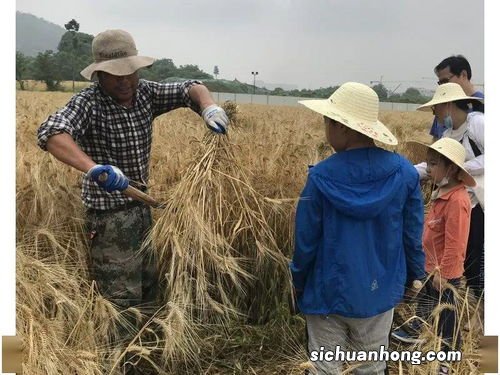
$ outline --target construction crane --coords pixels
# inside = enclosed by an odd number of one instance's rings
[[[371,83],[369,84],[380,83],[378,84],[391,83],[397,83],[401,84],[406,83],[413,83],[417,82],[419,83],[422,81],[418,80],[399,80],[387,81],[377,80],[373,80],[369,82]]]
[[[382,84],[383,76],[384,75],[381,75],[380,80],[378,80],[370,81],[371,86],[373,83],[377,83]]]
[[[400,87],[403,83],[408,83],[406,84],[415,83],[421,83],[421,81],[419,80],[394,80],[384,81],[382,80],[383,76],[381,76],[380,80],[372,80],[370,81],[370,85],[376,84],[380,84],[385,85],[383,84],[390,83],[397,84],[394,89],[390,90],[388,88],[388,96],[392,96]]]

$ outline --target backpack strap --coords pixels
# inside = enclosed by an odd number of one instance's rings
[[[482,155],[482,153],[474,141],[469,137],[468,138],[468,139],[472,149],[475,156],[476,157],[480,155]]]

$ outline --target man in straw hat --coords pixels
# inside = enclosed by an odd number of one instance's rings
[[[49,116],[41,125],[38,131],[38,144],[44,150],[48,151],[58,159],[84,173],[82,193],[83,203],[88,211],[88,221],[91,244],[91,274],[102,294],[120,307],[140,306],[146,312],[152,310],[155,304],[157,283],[156,266],[137,254],[143,237],[151,225],[151,213],[149,208],[125,196],[122,192],[133,179],[143,186],[148,182],[153,121],[157,116],[180,107],[188,107],[201,116],[209,129],[217,133],[226,133],[228,119],[223,109],[216,105],[206,87],[199,82],[191,80],[180,83],[159,83],[138,79],[138,70],[152,65],[154,61],[152,57],[139,56],[132,36],[124,30],[107,30],[97,35],[92,42],[93,63],[80,72],[84,78],[97,80],[95,84],[73,96],[66,106]],[[105,173],[109,176],[104,182],[98,177]]]
[[[307,100],[298,102],[324,116],[326,139],[337,152],[310,169],[296,212],[295,252],[290,266],[299,308],[306,317],[310,357],[320,374],[340,374],[342,369],[341,357],[330,361],[320,361],[318,355],[321,349],[335,351],[337,346],[343,349],[366,350],[379,350],[382,345],[387,349],[394,308],[403,297],[405,284],[425,278],[424,255],[421,244],[423,217],[423,205],[418,175],[412,165],[403,156],[378,148],[373,141],[394,145],[398,144],[396,138],[378,119],[379,101],[377,94],[369,87],[360,83],[350,82],[341,85],[327,100]],[[364,362],[353,371],[357,374],[383,374],[386,367],[385,361]]]
[[[477,184],[474,179],[464,166],[466,154],[465,148],[456,140],[449,138],[442,138],[430,146],[417,142],[410,142],[411,146],[423,149],[427,155],[427,170],[436,188],[432,194],[432,203],[430,211],[426,216],[423,234],[423,242],[425,253],[425,269],[429,277],[423,288],[418,295],[416,313],[418,317],[405,324],[392,332],[392,337],[406,343],[418,343],[424,341],[419,338],[424,322],[428,321],[434,309],[438,304],[450,306],[439,311],[437,332],[442,338],[441,350],[445,351],[454,350],[459,350],[461,345],[461,338],[457,316],[456,301],[453,290],[450,286],[457,288],[464,271],[464,262],[468,239],[471,211],[471,204],[466,186],[473,187]],[[440,374],[448,374],[450,370],[447,365],[441,364]]]
[[[468,112],[468,106],[471,101],[482,101],[481,98],[466,95],[461,86],[455,83],[445,83],[438,87],[432,99],[417,109],[423,111],[433,111],[436,116],[447,128],[443,135],[459,142],[464,146],[466,153],[464,167],[475,179],[478,185],[474,188],[468,188],[472,206],[469,236],[465,264],[465,274],[468,286],[477,298],[482,300],[484,289],[484,166],[484,114],[480,112]],[[416,167],[422,179],[428,178],[426,163],[419,163]],[[479,319],[482,314],[482,301],[479,309]]]
[[[472,75],[471,67],[467,59],[461,55],[453,55],[442,60],[434,69],[434,71],[438,79],[438,86],[450,82],[459,84],[467,95],[484,99],[484,94],[475,88],[471,81]],[[435,117],[430,131],[434,141],[442,137],[443,133],[446,129],[444,125],[438,121],[437,117]],[[475,111],[484,112],[484,104],[479,101],[473,101],[468,111]]]

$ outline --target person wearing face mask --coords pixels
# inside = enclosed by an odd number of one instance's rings
[[[467,152],[464,167],[476,179],[477,187],[468,189],[472,207],[469,236],[465,264],[465,274],[468,286],[478,300],[482,300],[484,289],[484,196],[483,188],[484,184],[484,114],[480,112],[468,112],[470,101],[482,101],[481,98],[467,96],[459,84],[453,83],[446,83],[438,87],[431,101],[420,106],[417,110],[428,111],[432,110],[439,122],[443,123],[446,128],[443,138],[451,138],[461,143]],[[429,178],[426,163],[419,163],[416,167],[421,179]],[[479,309],[482,316],[482,302]]]
[[[459,84],[467,95],[484,99],[484,94],[475,88],[471,81],[472,75],[472,70],[470,64],[464,56],[460,55],[454,55],[444,59],[433,69],[438,79],[438,85],[441,85],[450,82]],[[446,128],[442,122],[439,122],[437,117],[434,117],[433,123],[429,134],[433,136],[433,142],[441,138]],[[471,112],[474,111],[484,112],[484,104],[480,101],[475,101],[466,109]]]
[[[453,306],[449,309],[443,309],[439,314],[438,333],[443,340],[441,351],[460,350],[460,333],[458,327],[456,303],[453,290],[449,286],[458,287],[464,271],[464,262],[467,246],[471,213],[471,204],[466,187],[474,187],[477,183],[465,167],[466,151],[463,145],[451,138],[445,137],[428,146],[418,142],[409,142],[412,146],[427,149],[426,164],[427,172],[436,187],[432,194],[430,211],[425,218],[423,237],[423,244],[425,255],[425,269],[428,277],[417,297],[416,318],[392,332],[391,336],[400,341],[408,343],[418,343],[424,341],[418,338],[423,329],[424,322],[428,322],[432,312],[438,303]],[[442,363],[439,374],[449,374],[449,367]]]

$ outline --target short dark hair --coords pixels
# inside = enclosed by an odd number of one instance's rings
[[[472,76],[471,66],[468,61],[464,56],[460,55],[455,55],[448,57],[441,61],[434,69],[435,74],[449,66],[450,72],[454,75],[459,75],[464,70],[466,71],[468,80],[471,80]]]

